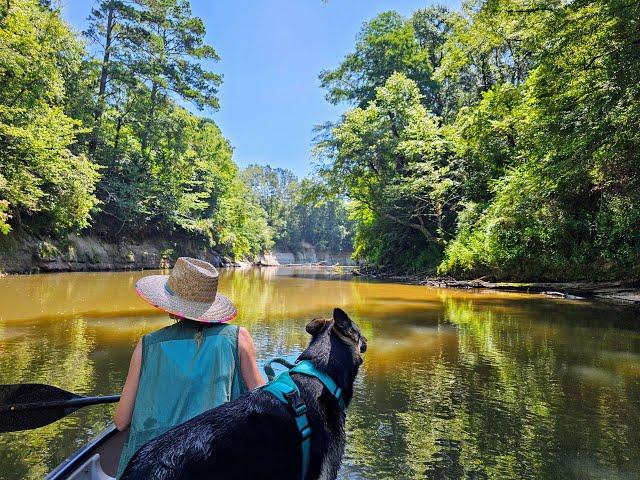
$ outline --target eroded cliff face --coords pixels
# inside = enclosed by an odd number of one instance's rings
[[[173,260],[179,256],[188,256],[204,259],[221,267],[225,260],[218,253],[191,242],[176,243],[162,240],[137,242],[125,241],[118,243],[110,243],[95,237],[82,237],[71,235],[61,240],[54,240],[46,238],[38,238],[28,235],[3,237],[0,247],[0,273],[27,273],[73,271],[99,271],[167,268],[172,266]]]
[[[298,252],[273,251],[251,259],[231,259],[210,248],[192,241],[173,242],[165,239],[149,240],[138,242],[128,240],[117,243],[111,243],[97,237],[70,235],[61,240],[53,240],[49,238],[38,238],[30,235],[23,234],[0,237],[0,273],[23,273],[154,269],[171,268],[176,257],[187,256],[205,260],[217,267],[244,267],[253,265],[270,266],[294,264],[302,264],[355,265],[350,252],[338,252],[317,251],[314,247],[306,245]]]
[[[317,251],[314,247],[306,248],[299,252],[283,251],[275,250],[266,254],[260,255],[256,262],[260,265],[267,266],[287,265],[296,264],[322,264],[333,265],[337,264],[342,265],[356,265],[356,262],[351,258],[352,252],[339,252]]]

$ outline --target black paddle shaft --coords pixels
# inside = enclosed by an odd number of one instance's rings
[[[118,402],[119,395],[92,397],[85,397],[45,384],[14,384],[12,385],[0,385],[0,432],[8,432],[32,429],[49,424],[70,414],[79,408],[90,405]]]

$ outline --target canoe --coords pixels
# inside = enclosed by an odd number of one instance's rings
[[[46,480],[114,480],[120,456],[126,436],[126,432],[119,432],[114,425],[110,425],[98,436],[70,456],[46,476]]]

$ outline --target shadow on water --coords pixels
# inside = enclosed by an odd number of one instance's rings
[[[482,478],[511,479],[542,478],[640,478],[640,328],[637,311],[591,303],[551,299],[533,295],[445,290],[338,278],[324,270],[274,268],[224,271],[220,289],[237,303],[240,313],[236,322],[249,328],[256,342],[260,363],[277,354],[297,355],[309,341],[303,327],[310,318],[329,316],[334,305],[343,307],[360,325],[370,344],[348,416],[348,445],[340,476],[345,479]],[[87,395],[117,393],[125,377],[131,351],[140,336],[172,322],[137,299],[132,289],[141,272],[129,273],[66,274],[0,278],[0,378],[2,383],[45,382]],[[0,479],[39,478],[108,423],[113,407],[83,408],[64,420],[35,431],[0,435]]]

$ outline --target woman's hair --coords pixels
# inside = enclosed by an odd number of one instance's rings
[[[196,333],[194,338],[196,343],[198,349],[201,346],[203,338],[203,327],[204,326],[200,325],[197,332]]]
[[[198,328],[198,329],[194,337],[197,347],[198,349],[201,345],[203,340],[203,325],[199,323]],[[177,323],[185,320],[185,318],[174,314],[169,314],[170,318],[171,318]]]

